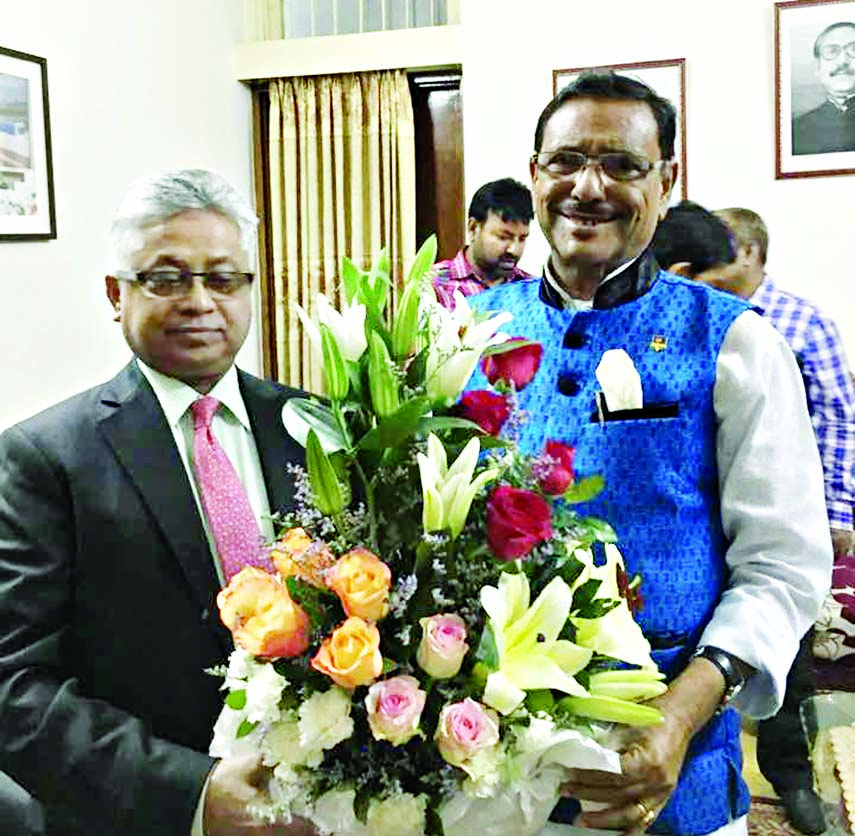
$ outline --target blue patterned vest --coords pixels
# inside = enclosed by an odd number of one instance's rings
[[[563,441],[576,448],[574,468],[578,477],[601,473],[605,479],[605,491],[581,508],[584,513],[602,517],[615,527],[629,573],[641,572],[645,606],[637,616],[661,669],[671,678],[684,668],[726,585],[725,540],[721,530],[713,400],[717,358],[722,341],[733,320],[749,307],[744,301],[663,272],[642,295],[613,307],[574,312],[554,308],[539,297],[540,280],[521,281],[495,287],[470,300],[480,310],[509,310],[515,315],[506,332],[539,341],[544,349],[540,370],[531,384],[519,394],[520,407],[532,416],[521,429],[521,449],[532,454],[540,452],[547,438]],[[684,836],[709,833],[748,811],[750,796],[741,778],[740,720],[732,708],[715,717],[692,741],[677,789],[649,832]],[[616,415],[603,422],[597,407],[595,370],[605,350],[624,348],[641,376],[644,410],[629,417]],[[481,388],[487,384],[478,370],[468,388]]]

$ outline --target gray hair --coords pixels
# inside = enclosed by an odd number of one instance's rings
[[[197,210],[218,212],[233,222],[238,227],[242,246],[251,261],[255,252],[255,236],[258,220],[248,203],[232,185],[220,175],[204,169],[184,169],[147,176],[136,181],[125,194],[115,214],[111,229],[111,238],[117,265],[120,269],[129,269],[129,256],[141,247],[142,233],[149,227],[187,211]]]

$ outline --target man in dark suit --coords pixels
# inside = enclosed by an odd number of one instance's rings
[[[0,739],[0,767],[43,803],[47,834],[67,836],[237,836],[305,833],[305,825],[273,826],[254,820],[247,809],[263,790],[263,774],[256,759],[216,762],[205,754],[221,703],[218,679],[204,672],[227,659],[231,638],[219,622],[215,602],[229,557],[209,512],[204,513],[204,479],[194,477],[196,435],[190,405],[204,395],[219,401],[209,428],[230,461],[261,534],[273,534],[268,514],[292,502],[293,488],[286,465],[302,460],[302,449],[286,434],[280,418],[283,402],[300,393],[236,370],[233,360],[249,329],[255,217],[231,185],[210,172],[190,170],[145,179],[129,190],[117,213],[113,231],[119,270],[106,279],[107,294],[135,358],[114,378],[0,434]]]
[[[814,54],[817,64],[817,75],[825,90],[826,100],[818,107],[795,118],[793,122],[793,153],[797,155],[851,151],[855,150],[855,22],[840,22],[828,26],[817,38],[814,45]]]

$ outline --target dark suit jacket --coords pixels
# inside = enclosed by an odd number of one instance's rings
[[[209,547],[173,437],[150,386],[133,361],[110,382],[74,397],[0,434],[0,766],[44,803],[49,833],[94,836],[188,836],[197,800],[212,763],[205,753],[221,702],[218,679],[203,670],[226,661],[231,639],[220,623],[215,604],[218,585]],[[284,400],[301,393],[240,372],[240,385],[252,425],[272,510],[291,503],[293,487],[285,465],[303,459],[303,450],[286,434],[280,417]]]
[[[835,105],[828,101],[816,108],[796,118],[793,123],[793,155],[839,152],[855,150],[855,105],[851,99],[849,109],[845,112],[840,111]]]

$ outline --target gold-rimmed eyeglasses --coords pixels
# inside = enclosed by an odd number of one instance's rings
[[[596,166],[600,172],[615,181],[625,182],[643,178],[664,160],[650,161],[629,152],[609,152],[595,155],[567,149],[559,149],[552,151],[542,151],[532,155],[531,162],[539,168],[556,177],[565,177],[573,175],[590,166]]]

